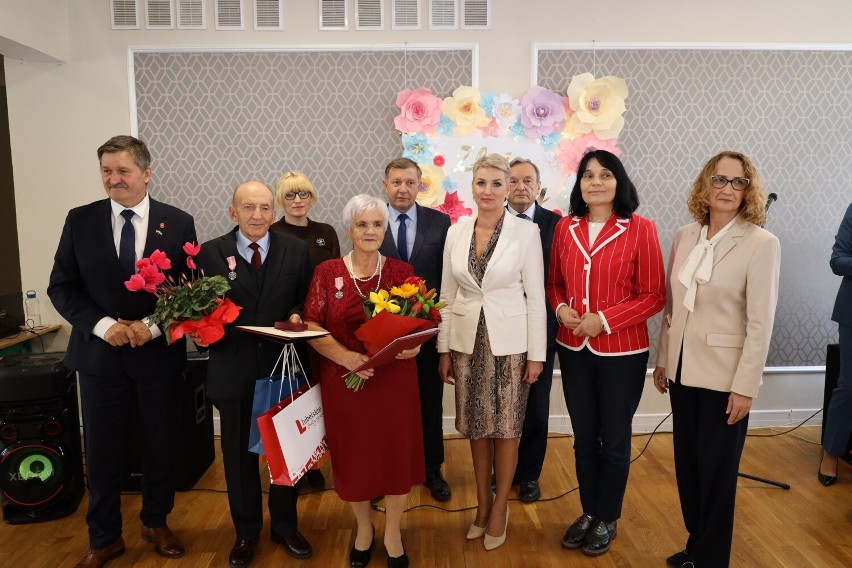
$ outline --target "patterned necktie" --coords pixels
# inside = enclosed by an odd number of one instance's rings
[[[136,254],[135,229],[131,221],[134,215],[133,209],[125,209],[120,214],[124,219],[124,223],[121,232],[119,247],[119,262],[123,272],[128,277],[132,276],[135,272]]]
[[[404,213],[398,216],[399,225],[396,242],[399,256],[402,261],[407,262],[409,261],[408,254],[407,238],[406,221],[410,218]]]
[[[531,220],[530,217],[523,213],[516,214],[518,218],[526,220]]]
[[[254,269],[260,270],[262,266],[261,253],[260,255],[259,245],[255,242],[253,242],[248,245],[253,251],[251,259],[251,264]]]

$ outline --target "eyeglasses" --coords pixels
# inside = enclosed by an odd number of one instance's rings
[[[306,191],[299,191],[297,192],[289,192],[284,194],[284,198],[289,201],[294,200],[297,196],[301,199],[307,199],[312,195]]]
[[[750,185],[750,179],[742,177],[738,177],[731,179],[729,179],[724,176],[719,175],[715,175],[710,178],[712,186],[717,189],[724,189],[729,182],[732,188],[737,191],[743,191]]]

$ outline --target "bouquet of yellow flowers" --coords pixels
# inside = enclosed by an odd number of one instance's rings
[[[373,356],[395,340],[406,335],[436,327],[441,322],[440,311],[446,304],[438,298],[436,290],[427,288],[425,280],[415,276],[407,279],[400,285],[370,293],[363,306],[367,320],[354,334],[363,343],[369,356]],[[354,373],[349,373],[346,379],[346,386],[356,391],[363,387],[365,380]]]

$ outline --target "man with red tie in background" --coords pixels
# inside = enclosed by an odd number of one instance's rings
[[[167,558],[183,556],[184,547],[167,526],[166,519],[174,504],[174,479],[168,450],[172,431],[169,410],[187,357],[183,341],[169,346],[157,326],[148,326],[147,317],[153,313],[156,301],[154,294],[128,291],[123,283],[136,271],[135,262],[157,250],[166,253],[174,268],[166,272],[174,277],[185,264],[184,242],[196,242],[193,218],[181,210],[152,199],[146,189],[151,177],[150,154],[144,142],[130,136],[115,136],[98,148],[102,179],[108,198],[70,210],[67,216],[51,272],[48,294],[58,313],[73,325],[65,360],[66,367],[78,371],[86,442],[86,457],[89,498],[87,517],[90,550],[77,567],[98,568],[125,552],[120,505],[123,450],[131,400],[136,397],[143,434],[142,539],[154,543],[156,552]]]
[[[552,310],[547,311],[547,343],[546,360],[537,381],[530,388],[514,480],[519,484],[519,500],[525,503],[537,502],[541,495],[539,479],[545,458],[547,443],[550,396],[555,355],[556,320]],[[556,226],[561,216],[537,204],[541,188],[539,168],[529,160],[520,157],[510,161],[511,170],[507,208],[508,212],[523,219],[530,220],[539,225],[544,264],[544,277],[548,274],[551,246]]]

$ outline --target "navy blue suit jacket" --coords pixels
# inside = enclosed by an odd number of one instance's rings
[[[145,291],[129,292],[124,285],[127,277],[122,273],[114,243],[110,199],[105,199],[73,209],[68,213],[55,257],[48,288],[48,295],[57,311],[73,326],[65,358],[66,367],[86,374],[103,375],[130,374],[134,376],[178,374],[186,362],[186,347],[183,341],[168,346],[163,335],[139,347],[114,347],[91,333],[96,323],[105,317],[139,320],[153,313],[157,297]],[[185,267],[186,254],[181,250],[185,242],[197,240],[192,216],[175,207],[150,199],[149,222],[144,253],[145,258],[157,249],[167,254],[173,267],[169,273],[176,277]]]
[[[440,294],[444,248],[447,232],[451,224],[450,217],[442,212],[415,204],[417,219],[416,235],[409,262],[414,268],[415,275],[426,280],[428,288],[435,288]],[[394,237],[388,229],[380,249],[380,253],[390,258],[399,259]]]
[[[556,225],[563,218],[558,214],[553,212],[537,204],[534,211],[533,221],[539,226],[542,248],[544,264],[544,276],[546,280],[548,274],[551,254],[551,247],[555,232]],[[557,327],[557,323],[554,310],[547,309],[547,327],[548,349],[555,348],[555,340]]]
[[[840,225],[832,251],[830,266],[835,274],[843,277],[836,299],[831,319],[845,326],[852,326],[852,204],[850,204]]]

